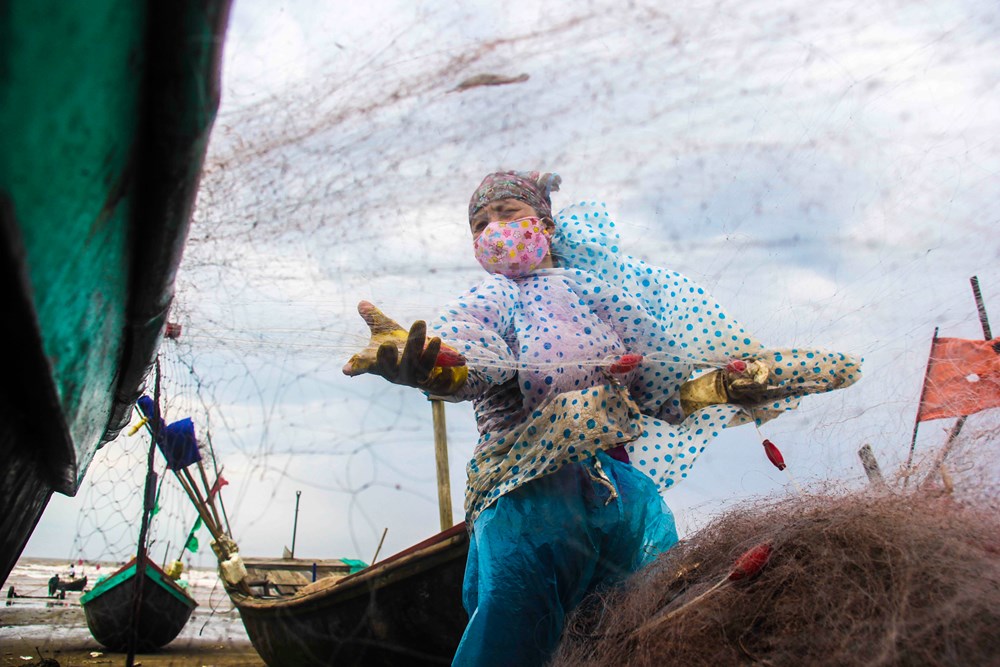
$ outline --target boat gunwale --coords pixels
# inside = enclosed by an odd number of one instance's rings
[[[299,608],[318,607],[339,603],[345,599],[369,593],[393,584],[400,580],[448,561],[450,553],[469,539],[463,522],[366,569],[339,579],[331,580],[328,584],[284,598],[261,598],[250,596],[228,587],[227,591],[234,604],[241,612],[268,611],[277,608]]]
[[[105,593],[134,578],[137,571],[136,558],[132,559],[105,579],[99,582],[89,591],[83,594],[80,599],[81,606],[87,605]],[[197,601],[184,589],[167,576],[163,570],[154,562],[147,560],[146,565],[146,574],[148,579],[157,584],[192,610],[199,605]]]

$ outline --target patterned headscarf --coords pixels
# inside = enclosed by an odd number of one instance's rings
[[[550,193],[559,189],[561,177],[553,173],[507,171],[505,172],[496,172],[487,176],[474,193],[469,204],[469,216],[470,220],[479,209],[493,201],[510,198],[522,201],[531,206],[541,218],[552,218]]]

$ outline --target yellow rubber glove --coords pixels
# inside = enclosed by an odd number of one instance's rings
[[[729,402],[742,405],[751,405],[767,400],[769,386],[768,381],[770,374],[770,367],[763,360],[733,360],[723,369],[724,383]]]
[[[352,356],[343,369],[344,374],[352,376],[368,373],[379,375],[396,384],[417,387],[437,395],[449,395],[454,393],[466,383],[468,372],[464,358],[453,348],[443,345],[439,337],[434,337],[428,342],[426,338],[426,323],[421,320],[415,321],[408,332],[368,301],[360,301],[358,311],[370,329],[371,337],[367,348]]]
[[[733,360],[723,369],[711,371],[683,384],[680,389],[681,408],[684,414],[689,415],[693,412],[708,405],[728,403],[746,406],[751,406],[770,399],[768,380],[770,375],[770,367],[762,360]]]

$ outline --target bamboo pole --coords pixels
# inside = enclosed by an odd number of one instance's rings
[[[983,298],[981,293],[978,276],[972,276],[970,280],[979,317],[985,340],[989,340],[993,339]]]
[[[216,516],[209,509],[206,500],[202,498],[191,472],[186,467],[173,471],[176,478],[196,509],[204,524],[212,536],[217,554],[220,561],[229,559],[235,551],[231,552],[226,545],[232,541],[227,534],[222,532],[221,525],[216,523]],[[154,395],[155,425],[147,422],[145,425],[151,434],[153,442],[150,455],[152,457],[159,434],[157,430],[162,422],[159,406],[159,363],[157,359],[157,383]],[[235,585],[244,595],[252,595],[249,587],[244,579]],[[209,494],[211,489],[206,489]]]
[[[175,475],[183,488],[198,511],[205,525],[209,530],[215,540],[218,541],[221,534],[218,526],[214,523],[214,519],[206,507],[196,487],[193,486],[193,480],[190,475],[185,469],[174,471]]]
[[[211,487],[209,484],[207,475],[202,461],[200,458],[197,463],[202,481],[204,486],[206,497],[206,501],[215,520],[216,526],[218,526],[221,530],[223,526],[219,513],[215,506],[211,492]]]
[[[211,437],[210,429],[206,431],[206,440],[208,444],[209,450],[212,455],[212,461],[216,479],[216,483],[221,475],[222,469],[218,466]],[[228,535],[232,536],[232,530],[231,526],[220,489],[217,495],[222,516],[225,522],[225,530]]]
[[[978,276],[971,276],[970,282],[984,339],[988,341],[992,339],[992,333],[980,287]],[[943,476],[947,474],[944,468],[944,462],[954,445],[967,420],[967,416],[960,416],[951,429],[933,468],[934,471],[940,470]],[[907,476],[909,475],[910,465],[912,458],[914,442],[911,442],[910,457],[907,464]],[[926,371],[923,387],[920,401],[922,404],[926,387]],[[916,433],[916,423],[914,433],[914,441]],[[935,329],[935,339],[937,336],[937,329]],[[928,363],[928,370],[930,365],[930,357]]]
[[[437,475],[440,526],[443,531],[453,526],[453,519],[451,503],[450,478],[447,443],[447,436],[444,405],[441,399],[431,398],[433,425],[435,444],[435,455]]]
[[[988,341],[992,339],[991,329],[977,276],[973,276],[969,279],[976,305],[978,315],[985,340]],[[956,422],[953,427],[943,448],[935,469],[942,467],[945,459],[965,424],[967,417],[962,415]]]
[[[904,476],[904,489],[908,483],[909,478],[912,468],[912,464],[919,423],[920,407],[923,403],[926,393],[926,387],[927,379],[931,364],[931,355],[933,354],[934,344],[938,337],[939,328],[935,327],[929,352],[920,394],[917,411],[915,418]]]
[[[296,496],[295,511],[293,521],[293,532],[291,545],[291,557],[294,558],[297,533],[297,523],[299,512],[299,507],[302,490],[296,490]]]
[[[984,338],[987,342],[992,339],[992,333],[980,287],[978,276],[971,276],[970,282]],[[955,422],[941,451],[935,463],[934,470],[940,470],[944,479],[947,474],[944,468],[944,461],[950,453],[967,420],[967,416],[962,416]],[[946,485],[950,484],[950,480],[945,480]]]
[[[156,486],[156,475],[154,468],[156,445],[160,420],[156,418],[150,428],[150,442],[147,458],[147,466],[143,499],[143,510],[135,560],[136,572],[134,579],[133,595],[126,655],[126,667],[134,667],[135,661],[139,617],[141,613],[143,592],[147,559],[146,542],[151,514],[155,504]],[[154,406],[158,418],[160,390],[160,364],[157,356],[154,368]]]
[[[374,565],[379,555],[383,545],[388,529],[388,527],[384,528],[384,529],[379,542],[376,550],[371,561],[370,565]]]

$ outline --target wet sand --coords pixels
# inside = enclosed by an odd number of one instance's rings
[[[102,665],[115,666],[127,664],[125,654],[107,652],[88,636],[71,639],[56,637],[37,639],[20,639],[4,634],[0,643],[0,664],[4,667],[38,665],[41,657],[57,660],[60,667],[77,667]],[[146,667],[264,667],[265,663],[259,657],[249,641],[220,644],[209,640],[193,639],[188,640],[178,639],[157,653],[151,654],[137,654],[134,665]]]
[[[61,667],[78,667],[94,665],[118,666],[126,663],[126,654],[109,652],[92,638],[87,627],[82,608],[77,605],[44,609],[20,607],[16,603],[10,607],[0,607],[0,667],[37,665],[42,657],[57,660]],[[259,657],[245,634],[225,637],[215,633],[198,634],[199,626],[206,622],[195,615],[178,638],[156,653],[137,654],[135,664],[147,667],[212,667],[265,667],[264,663]]]
[[[65,600],[41,599],[47,592],[46,582],[56,565],[39,559],[22,559],[3,585],[0,601],[0,667],[40,665],[42,658],[54,659],[60,667],[109,666],[126,665],[126,654],[108,651],[93,639],[88,629],[83,609],[79,604],[80,593],[67,593]],[[246,634],[238,614],[218,585],[215,573],[195,571],[188,574],[189,589],[199,604],[187,625],[175,640],[157,652],[137,654],[135,664],[147,667],[265,667]],[[18,594],[40,597],[8,599],[6,595],[12,586]]]

